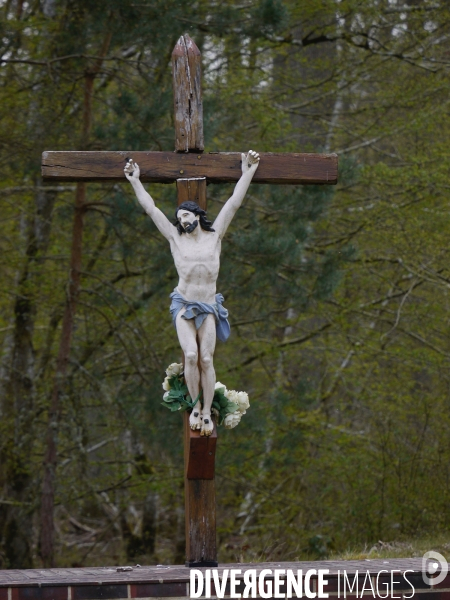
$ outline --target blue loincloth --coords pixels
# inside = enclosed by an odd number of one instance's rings
[[[227,340],[230,334],[230,325],[228,319],[228,311],[222,305],[224,299],[221,293],[215,295],[216,302],[212,304],[194,301],[187,301],[178,291],[176,287],[170,295],[171,301],[170,310],[174,326],[176,327],[176,319],[179,312],[182,308],[186,309],[185,313],[181,317],[187,320],[194,319],[195,326],[197,330],[199,329],[208,315],[214,314],[216,322],[216,334],[218,339],[224,342]]]

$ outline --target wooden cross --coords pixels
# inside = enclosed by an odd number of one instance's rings
[[[113,181],[125,182],[123,168],[129,157],[140,165],[142,182],[172,183],[176,182],[178,205],[187,200],[193,200],[206,210],[206,183],[237,182],[241,175],[241,152],[211,152],[204,154],[202,97],[201,92],[201,53],[188,34],[180,37],[172,53],[175,121],[175,152],[93,151],[78,152],[52,151],[44,152],[42,158],[42,176],[45,181],[82,181],[86,182]],[[217,566],[214,468],[217,436],[216,426],[212,437],[201,437],[199,431],[191,431],[186,412],[184,422],[186,555],[186,566]],[[298,184],[337,184],[337,154],[275,153],[260,153],[260,164],[253,178],[253,183]]]

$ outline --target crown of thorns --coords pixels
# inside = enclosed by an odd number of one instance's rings
[[[178,220],[177,214],[179,210],[186,210],[191,212],[198,216],[200,225],[203,230],[208,231],[215,231],[212,227],[212,223],[206,217],[206,211],[200,208],[196,202],[190,201],[186,201],[178,206],[175,212],[175,217],[174,226],[176,226],[178,231],[180,235],[184,233],[184,229]]]

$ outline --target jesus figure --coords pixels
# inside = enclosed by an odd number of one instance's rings
[[[171,296],[170,311],[185,358],[185,378],[189,393],[193,401],[199,398],[200,384],[203,391],[203,408],[199,399],[193,409],[189,419],[191,430],[200,429],[201,436],[210,436],[213,431],[211,408],[216,382],[213,358],[217,337],[224,342],[229,334],[228,312],[222,305],[224,296],[216,293],[216,285],[220,264],[221,241],[244,198],[260,160],[259,155],[251,149],[247,155],[242,154],[242,174],[231,196],[222,208],[213,225],[206,218],[206,212],[194,202],[184,202],[177,208],[173,225],[156,206],[152,198],[145,190],[139,178],[140,174],[139,166],[130,159],[124,169],[125,175],[132,185],[138,200],[160,232],[169,242],[179,278],[178,284]]]

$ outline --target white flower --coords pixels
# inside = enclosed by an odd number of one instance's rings
[[[220,390],[226,395],[227,390],[225,385],[218,381],[217,381],[215,385],[215,390]]]
[[[225,428],[230,429],[236,427],[239,423],[242,417],[242,413],[239,411],[234,411],[236,412],[227,415],[224,420],[224,424]]]
[[[225,397],[230,401],[234,403],[238,404],[238,392],[234,390],[227,390],[225,393]]]
[[[166,370],[166,374],[169,378],[175,375],[180,375],[183,371],[183,365],[180,363],[171,363]]]
[[[169,391],[166,391],[163,396],[163,400],[167,400],[166,399],[169,395]]]
[[[243,414],[246,414],[246,411],[250,406],[248,395],[245,391],[241,391],[237,393],[237,398],[236,402],[238,406],[238,410]]]
[[[165,391],[169,391],[171,388],[169,382],[169,377],[166,377],[163,382],[162,386]]]

